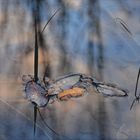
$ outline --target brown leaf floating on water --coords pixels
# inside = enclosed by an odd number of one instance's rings
[[[75,87],[73,88],[64,90],[64,91],[58,94],[57,98],[62,101],[65,100],[67,100],[71,98],[74,98],[83,96],[85,92],[85,89],[79,87]]]

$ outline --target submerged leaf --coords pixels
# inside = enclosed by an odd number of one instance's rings
[[[115,85],[102,83],[98,83],[96,87],[97,91],[97,92],[101,93],[106,96],[110,96],[123,97],[128,96],[127,91],[118,87]]]
[[[66,75],[57,79],[58,80],[53,80],[49,79],[46,83],[46,79],[44,84],[41,80],[39,80],[36,82],[31,78],[27,78],[29,81],[26,80],[26,83],[24,80],[25,86],[25,97],[30,101],[36,104],[37,104],[38,107],[45,107],[48,103],[52,103],[57,100],[61,101],[68,100],[72,98],[75,98],[80,97],[88,93],[94,92],[93,91],[89,89],[94,89],[98,92],[96,93],[100,93],[105,96],[110,96],[123,97],[127,96],[127,91],[116,86],[117,85],[103,83],[99,82],[93,78],[89,76],[87,76],[83,74],[69,74],[71,75]]]
[[[48,100],[45,96],[46,92],[45,88],[41,85],[33,81],[28,81],[30,82],[27,82],[25,86],[25,90],[24,94],[26,99],[36,104],[40,107],[45,106],[48,102]]]

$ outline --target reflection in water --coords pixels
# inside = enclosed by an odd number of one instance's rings
[[[139,139],[140,136],[139,105],[131,111],[129,109],[133,96],[137,71],[137,67],[139,67],[139,56],[140,48],[138,44],[139,38],[139,8],[140,2],[136,1],[132,3],[131,0],[123,1],[116,1],[110,0],[106,1],[100,0],[91,1],[93,0],[84,1],[80,0],[74,1],[75,0],[68,1],[60,0],[54,1],[48,0],[43,0],[39,2],[39,19],[39,33],[51,14],[60,7],[62,7],[62,12],[57,15],[45,31],[39,35],[39,74],[41,78],[44,74],[55,79],[56,76],[65,74],[71,72],[78,72],[93,75],[97,78],[112,83],[116,83],[124,88],[129,89],[129,96],[127,99],[105,98],[97,94],[91,94],[82,98],[69,100],[67,103],[63,102],[55,102],[40,110],[46,122],[58,133],[72,139],[88,140],[95,139],[118,139],[116,140],[126,139],[130,140],[135,139]],[[44,140],[49,139],[66,139],[54,135],[51,131],[42,124],[41,118],[38,117],[37,124],[37,132],[36,137],[33,137],[32,126],[33,128],[33,105],[27,102],[23,97],[22,86],[20,77],[24,74],[33,74],[33,64],[34,32],[32,10],[32,2],[27,0],[23,1],[11,0],[2,0],[0,7],[0,39],[1,43],[0,50],[0,120],[0,139],[7,140],[12,139],[16,140],[23,139],[40,139]],[[119,27],[113,22],[117,17],[126,22],[133,36],[132,39],[126,35],[127,33],[122,30],[121,26],[126,27],[123,22]],[[138,93],[140,89],[140,86],[138,86]]]

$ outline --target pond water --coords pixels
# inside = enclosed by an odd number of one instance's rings
[[[43,0],[40,6],[40,28],[42,29],[49,17],[53,14],[55,10],[61,7],[62,9],[52,20],[43,34],[43,39],[40,39],[39,58],[39,76],[43,77],[46,67],[49,76],[53,79],[69,73],[84,73],[92,76],[101,81],[117,84],[120,87],[129,91],[128,96],[123,98],[113,97],[105,97],[99,94],[95,93],[76,99],[72,99],[66,102],[61,102],[57,101],[40,110],[42,115],[49,126],[55,130],[59,135],[55,135],[52,131],[45,126],[38,113],[37,121],[36,136],[33,135],[33,114],[33,105],[23,97],[22,75],[27,74],[33,75],[34,61],[34,31],[32,11],[32,3],[25,1],[21,1],[13,0],[11,3],[10,0],[1,0],[0,13],[0,100],[0,139],[3,140],[49,140],[60,139],[83,140],[140,140],[140,104],[136,103],[130,111],[130,107],[135,97],[134,93],[138,71],[140,64],[140,46],[139,42],[140,34],[140,20],[139,16],[140,8],[140,0],[134,0],[119,1],[109,0],[90,0],[86,1],[82,0],[60,1]],[[140,82],[137,91],[140,92]],[[122,19],[117,21],[117,18]]]

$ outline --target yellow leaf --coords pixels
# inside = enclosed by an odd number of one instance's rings
[[[59,100],[63,101],[64,100],[68,100],[70,98],[76,97],[80,97],[84,95],[85,90],[82,88],[77,87],[73,87],[73,88],[65,90],[58,94],[58,96],[57,96]]]

